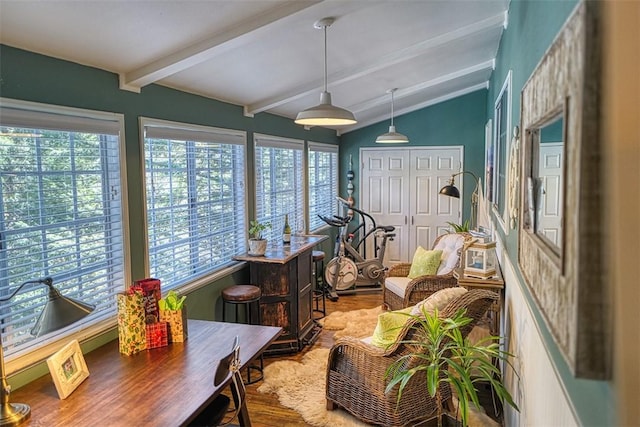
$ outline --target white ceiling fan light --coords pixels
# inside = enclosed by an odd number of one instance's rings
[[[320,96],[320,103],[316,106],[306,109],[298,113],[294,123],[307,126],[334,126],[351,125],[357,123],[353,113],[345,109],[332,105],[331,99],[331,95],[327,90],[327,27],[331,26],[336,19],[328,17],[320,20],[314,23],[315,28],[324,30],[324,89]]]
[[[396,132],[396,129],[394,125],[394,92],[397,91],[397,87],[386,91],[391,94],[391,124],[389,128],[389,132],[382,134],[377,137],[375,142],[383,144],[394,143],[409,143],[408,137],[403,134]]]

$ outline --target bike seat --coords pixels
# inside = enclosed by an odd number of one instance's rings
[[[345,224],[351,221],[352,217],[342,217],[337,215],[333,215],[333,218],[338,221],[343,222],[341,223]]]
[[[378,228],[388,233],[389,232],[391,232],[395,230],[395,227],[393,226],[379,226]]]

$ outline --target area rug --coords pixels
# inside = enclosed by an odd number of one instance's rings
[[[348,312],[336,311],[331,313],[324,318],[319,320],[325,330],[336,331],[334,335],[334,339],[346,336],[361,338],[372,335],[374,329],[377,323],[378,315],[383,312],[382,306],[372,308],[347,311]]]
[[[329,349],[315,349],[304,355],[301,362],[289,361],[277,361],[265,367],[263,383],[257,390],[261,393],[272,393],[277,395],[281,404],[298,412],[308,425],[320,427],[355,427],[368,425],[361,422],[344,410],[327,411],[325,394],[326,376],[326,371]],[[480,412],[470,411],[469,416],[469,427],[499,427],[497,423],[485,414]]]

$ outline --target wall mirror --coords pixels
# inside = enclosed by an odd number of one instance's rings
[[[606,379],[611,375],[610,294],[604,276],[603,223],[601,155],[602,150],[599,135],[600,105],[599,101],[600,57],[597,2],[580,2],[522,89],[521,116],[522,141],[520,183],[521,195],[518,263],[527,286],[557,346],[574,375],[585,378]]]
[[[531,162],[530,179],[528,193],[531,197],[529,204],[530,217],[527,222],[527,229],[532,232],[549,248],[550,256],[555,259],[556,264],[561,265],[563,242],[564,179],[565,171],[564,156],[564,107],[558,113],[554,113],[550,119],[527,130],[527,137],[530,138]]]

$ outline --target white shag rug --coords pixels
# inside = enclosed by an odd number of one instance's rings
[[[336,331],[334,335],[334,339],[346,336],[361,338],[371,336],[377,323],[378,315],[384,311],[381,305],[373,308],[348,311],[347,312],[337,311],[331,313],[319,321],[325,330],[329,330]]]

